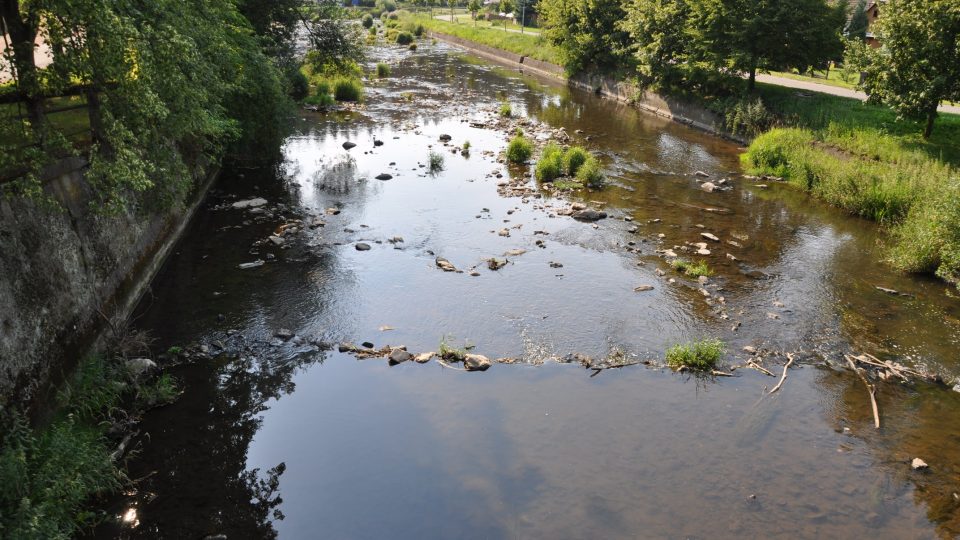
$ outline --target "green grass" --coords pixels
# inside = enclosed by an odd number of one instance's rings
[[[674,345],[666,351],[666,362],[672,369],[679,369],[683,367],[695,371],[705,371],[714,368],[721,360],[726,350],[724,342],[718,339],[707,339],[703,340]]]
[[[342,76],[334,79],[332,82],[333,92],[333,97],[338,101],[342,101],[357,102],[362,101],[364,91],[362,83],[359,79],[351,77]]]
[[[705,261],[700,261],[694,262],[678,258],[671,261],[671,267],[676,270],[688,276],[693,277],[709,276],[713,275],[713,271],[709,267]]]
[[[474,27],[472,23],[456,23],[434,19],[424,16],[419,16],[415,19],[422,24],[426,29],[451,35],[485,45],[558,65],[562,65],[562,58],[559,50],[537,34],[521,34],[513,32],[508,32],[490,27]]]
[[[506,150],[506,158],[510,163],[521,164],[528,161],[533,151],[533,146],[531,142],[522,135],[518,135],[510,140]]]
[[[575,176],[579,182],[591,188],[599,188],[603,186],[605,182],[605,178],[598,160],[592,156],[588,156],[587,158],[577,170]]]
[[[579,169],[591,156],[586,150],[579,146],[575,146],[570,148],[565,152],[563,160],[565,172],[572,176],[576,176]]]
[[[842,69],[831,69],[828,73],[824,71],[814,71],[815,77],[808,74],[801,75],[795,72],[770,72],[771,75],[789,79],[849,89],[855,89],[859,77],[858,73],[851,74],[849,78],[845,78]]]
[[[397,34],[396,39],[396,43],[400,45],[407,45],[412,44],[414,40],[414,36],[410,32],[402,31]]]
[[[504,117],[508,117],[512,116],[512,108],[509,102],[502,102],[500,106],[498,111],[500,116]]]
[[[896,144],[894,139],[876,138],[870,152],[860,153],[839,151],[836,146],[820,141],[816,133],[809,130],[787,128],[773,130],[757,138],[741,158],[749,173],[781,176],[795,186],[847,211],[886,225],[892,239],[888,257],[894,267],[910,272],[933,273],[950,282],[960,284],[960,174],[957,169],[941,161],[930,158],[924,150],[905,148]]]
[[[445,159],[443,155],[439,153],[434,151],[430,151],[428,157],[428,171],[432,174],[438,173],[444,169],[444,163]]]
[[[563,175],[563,152],[561,148],[554,143],[548,143],[542,151],[535,168],[535,176],[539,181],[546,182],[551,182]]]
[[[391,74],[391,69],[389,65],[385,63],[381,62],[376,64],[376,73],[377,77],[382,78],[387,77]]]
[[[464,360],[467,354],[467,348],[457,348],[450,345],[445,338],[440,342],[438,354],[443,360],[450,360],[460,362]]]

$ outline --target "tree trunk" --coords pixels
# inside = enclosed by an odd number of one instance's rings
[[[753,65],[750,70],[748,82],[748,93],[752,94],[754,92],[756,83],[756,72],[757,68]]]
[[[37,97],[41,91],[34,58],[34,44],[37,34],[36,20],[24,20],[20,12],[19,0],[0,0],[0,16],[3,20],[5,28],[10,37],[12,43],[14,76],[19,90],[23,93],[28,110],[29,119],[34,129],[40,129],[43,124],[43,101]]]
[[[928,139],[932,134],[933,129],[935,120],[937,116],[937,105],[934,105],[931,110],[929,110],[927,114],[926,125],[923,134],[923,139]]]

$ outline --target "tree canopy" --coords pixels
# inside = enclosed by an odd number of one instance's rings
[[[862,67],[867,73],[863,87],[872,101],[884,103],[896,110],[899,115],[908,118],[927,119],[923,137],[929,137],[933,130],[939,104],[945,100],[960,101],[960,3],[955,0],[892,0],[883,5],[875,28],[883,46],[878,50],[869,51]]]

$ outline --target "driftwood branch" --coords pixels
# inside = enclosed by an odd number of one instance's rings
[[[753,360],[749,360],[746,365],[767,375],[775,378],[775,374],[765,368],[761,366]]]
[[[867,389],[869,394],[875,423],[875,428],[880,429],[880,420],[877,401],[875,396],[876,390],[875,386],[869,382],[863,374],[862,370],[856,365],[855,360],[857,358],[850,355],[845,355],[849,365],[859,377]]]
[[[768,394],[772,394],[776,392],[781,388],[784,383],[787,376],[788,368],[793,364],[795,357],[791,354],[787,353],[788,361],[784,366],[782,375],[778,383]]]

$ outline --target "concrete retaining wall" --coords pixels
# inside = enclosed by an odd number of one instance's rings
[[[29,199],[0,198],[0,405],[11,400],[29,399],[64,367],[68,368],[93,345],[104,325],[104,317],[126,319],[199,204],[216,174],[210,174],[184,205],[160,211],[130,210],[119,216],[103,216],[91,211],[92,193],[84,177],[85,161],[72,157],[45,171],[45,192],[62,207],[53,208]]]
[[[532,72],[537,74],[566,80],[570,86],[594,92],[601,96],[632,104],[640,109],[715,135],[745,144],[749,141],[724,129],[723,120],[719,115],[699,105],[640,89],[634,85],[598,75],[578,75],[567,79],[565,70],[560,66],[477,43],[458,37],[438,32],[428,32],[429,36],[465,49],[479,56],[514,67],[522,72]]]

